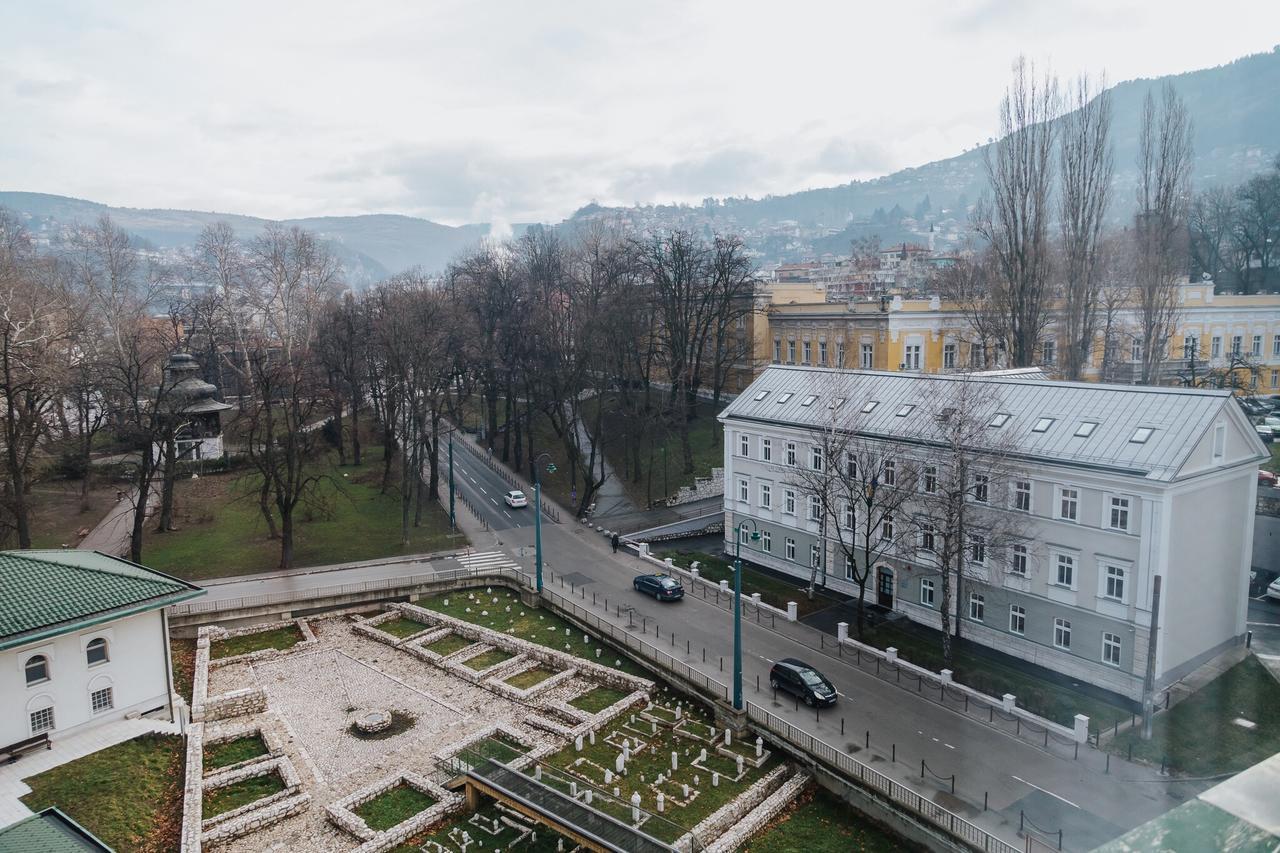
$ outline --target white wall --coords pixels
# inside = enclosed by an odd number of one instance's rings
[[[169,663],[167,659],[162,611],[157,610],[110,622],[84,631],[61,635],[52,639],[0,652],[0,746],[30,737],[29,712],[52,703],[56,727],[48,734],[55,739],[71,730],[88,727],[123,717],[129,710],[148,711],[168,702]],[[49,657],[49,680],[29,687],[25,680],[25,662],[36,653]],[[97,636],[108,640],[109,661],[91,667],[86,663],[85,646]],[[108,685],[113,687],[114,708],[97,714],[91,713],[90,692]]]

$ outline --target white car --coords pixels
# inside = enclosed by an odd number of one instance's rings
[[[513,508],[528,507],[528,500],[523,492],[519,490],[513,490],[504,494],[504,500],[507,505]]]
[[[1280,578],[1278,578],[1270,583],[1265,594],[1267,597],[1275,599],[1280,599]]]

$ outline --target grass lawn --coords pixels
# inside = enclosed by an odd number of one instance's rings
[[[1152,739],[1148,741],[1141,740],[1139,727],[1122,732],[1105,746],[1110,752],[1127,755],[1131,744],[1135,755],[1157,765],[1165,757],[1170,768],[1196,777],[1240,771],[1280,751],[1280,686],[1257,659],[1250,656],[1169,710],[1154,716]],[[1257,724],[1250,730],[1233,722],[1238,717]]]
[[[59,548],[65,545],[75,547],[82,540],[79,531],[95,527],[116,504],[117,486],[113,483],[101,483],[90,491],[83,500],[80,494],[80,480],[53,480],[33,485],[30,495],[32,548]]]
[[[402,547],[400,537],[401,509],[397,491],[379,494],[381,448],[366,447],[367,463],[359,468],[338,468],[335,453],[323,457],[310,464],[316,474],[326,476],[319,488],[320,508],[299,506],[295,515],[295,567],[313,566],[440,550],[465,544],[465,537],[449,533],[447,513],[433,500],[424,505],[423,526],[411,529],[410,544]],[[257,505],[254,474],[244,473],[207,475],[197,480],[183,479],[176,482],[177,530],[158,535],[149,524],[144,545],[144,562],[152,568],[189,579],[240,575],[277,570],[279,563],[279,541],[268,538],[266,524]]]
[[[575,629],[558,616],[547,610],[529,608],[522,604],[518,594],[505,588],[493,587],[490,593],[481,588],[456,590],[419,600],[419,606],[495,630],[632,674],[644,676],[645,672],[629,659],[599,640]],[[600,656],[596,656],[596,649],[602,649]]]
[[[997,698],[1009,692],[1017,697],[1018,705],[1033,713],[1069,727],[1073,725],[1075,714],[1082,713],[1090,717],[1090,728],[1095,731],[1111,727],[1115,722],[1130,719],[1131,709],[1074,688],[1070,684],[1039,677],[1021,668],[1004,664],[998,658],[972,650],[963,644],[954,651],[952,670],[955,680]],[[936,672],[945,666],[941,648],[941,632],[914,624],[902,627],[884,624],[866,629],[863,641],[879,648],[896,647],[901,658]]]
[[[432,797],[405,784],[401,784],[354,808],[354,812],[365,821],[370,828],[376,831],[383,831],[401,823],[435,804],[436,800]]]
[[[571,700],[569,704],[574,707],[593,714],[604,710],[627,696],[626,692],[612,688],[601,686],[593,689]]]
[[[904,853],[912,848],[876,825],[859,817],[852,807],[824,790],[811,787],[786,811],[762,832],[749,841],[742,853],[843,853],[857,851],[868,853]]]
[[[1280,443],[1272,443],[1268,447],[1272,457],[1260,467],[1274,473],[1280,473]]]
[[[540,667],[534,667],[527,670],[522,671],[506,679],[504,682],[520,690],[526,690],[553,676],[556,672]]]
[[[651,444],[646,439],[640,451],[641,470],[632,472],[625,439],[629,428],[628,419],[618,409],[617,395],[607,394],[600,398],[605,408],[603,423],[603,448],[607,460],[619,477],[624,478],[624,488],[629,497],[640,507],[674,494],[684,485],[692,485],[696,476],[709,476],[712,468],[723,466],[723,428],[715,419],[716,412],[708,401],[699,401],[696,410],[697,417],[689,423],[694,470],[690,475],[683,472],[683,453],[678,429],[660,427]],[[584,402],[584,416],[588,423],[594,423],[596,399]]]
[[[744,562],[742,589],[744,597],[759,591],[763,603],[785,610],[789,601],[796,601],[798,616],[803,617],[811,613],[839,603],[844,600],[816,590],[812,600],[807,595],[805,582],[799,579],[785,579],[757,570]],[[731,590],[733,580],[732,561],[727,559],[703,552],[677,550],[658,553],[660,557],[671,556],[675,565],[688,569],[693,561],[699,562],[699,574],[711,582],[729,581]]]
[[[233,740],[205,746],[203,761],[205,771],[225,767],[267,754],[268,750],[260,735],[254,734]]]
[[[285,789],[283,781],[277,772],[273,771],[263,775],[251,777],[214,789],[204,789],[203,818],[207,819],[249,804],[273,795]]]
[[[377,629],[399,638],[404,639],[433,627],[403,616],[382,623],[376,626]]]
[[[170,647],[174,686],[175,691],[190,705],[192,698],[196,642],[194,638],[188,639],[170,637]]]
[[[482,653],[471,658],[463,662],[465,666],[478,672],[501,663],[514,657],[512,653],[499,649],[494,648]]]
[[[151,734],[139,737],[75,760],[25,780],[32,790],[21,801],[34,812],[55,805],[117,851],[167,851],[177,849],[180,839],[185,742],[181,737]]]
[[[449,634],[425,646],[425,648],[442,656],[447,656],[469,646],[474,645],[474,641],[455,634]]]
[[[266,649],[287,649],[303,640],[303,635],[297,626],[293,624],[268,631],[237,636],[212,642],[210,652],[212,658],[219,659]]]
[[[391,849],[390,853],[420,853],[424,849],[429,849],[427,842],[433,841],[447,851],[462,850],[461,833],[466,830],[474,840],[478,836],[485,840],[486,846],[479,849],[498,851],[513,850],[519,853],[555,853],[572,848],[572,844],[562,847],[557,844],[562,837],[540,824],[533,824],[537,840],[532,840],[525,822],[524,840],[520,841],[522,830],[511,824],[517,820],[491,802],[485,802],[472,814],[466,814],[438,823],[419,836]],[[477,829],[477,822],[486,827],[482,832]],[[498,829],[495,835],[491,831],[496,822]]]
[[[514,760],[528,751],[525,747],[502,734],[498,733],[481,740],[467,750],[485,758],[491,758],[503,763],[507,763]]]

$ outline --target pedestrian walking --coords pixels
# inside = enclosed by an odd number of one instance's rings
[[[614,553],[617,553],[619,545],[620,539],[619,534],[616,532],[611,535],[611,542],[612,548]]]

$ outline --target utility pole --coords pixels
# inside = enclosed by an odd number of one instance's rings
[[[453,431],[449,431],[448,456],[449,496],[449,510],[450,526],[451,532],[456,532],[455,493],[453,453]]]
[[[1162,576],[1156,575],[1153,579],[1152,606],[1143,693],[1143,719],[1141,735],[1143,740],[1150,740],[1152,735],[1152,722],[1154,711],[1154,688],[1161,588]]]
[[[550,460],[550,453],[542,452],[534,460],[535,521],[535,569],[536,589],[540,594],[543,590],[543,567],[540,522],[541,514],[540,491],[540,462],[545,457]],[[549,473],[553,473],[555,469],[554,463],[547,466]]]

